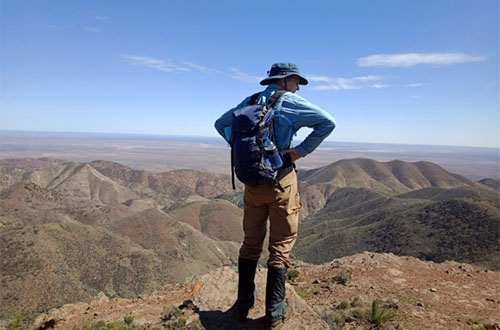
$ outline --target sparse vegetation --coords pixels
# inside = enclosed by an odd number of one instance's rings
[[[167,322],[161,329],[164,330],[203,330],[205,329],[201,323],[202,322],[198,319],[197,319],[189,324],[188,325],[186,319],[182,318],[179,319],[174,321]]]
[[[335,260],[331,263],[331,267],[333,268],[337,268],[341,266],[341,262],[339,260]]]
[[[311,297],[318,291],[314,290],[309,290],[305,288],[301,287],[296,287],[295,290],[296,292],[301,298],[306,299]]]
[[[487,324],[483,325],[481,324],[477,326],[472,328],[472,330],[497,330],[499,328],[498,325],[499,324]]]
[[[344,310],[350,308],[351,306],[350,302],[346,300],[342,300],[338,307],[338,309],[340,309]]]
[[[342,311],[329,310],[327,309],[323,311],[320,315],[324,321],[328,324],[330,329],[333,330],[342,330],[346,322],[345,318]]]
[[[110,322],[100,321],[94,322],[90,324],[86,324],[81,326],[76,326],[71,330],[205,330],[199,319],[198,319],[188,324],[185,318],[181,318],[169,321],[161,325],[156,326],[152,328],[148,325],[139,325],[134,322],[133,316],[127,314],[122,322]]]
[[[334,276],[333,279],[334,281],[340,284],[346,285],[350,283],[352,276],[352,271],[350,270],[342,270]]]
[[[76,326],[72,329],[75,330],[144,330],[147,328],[146,327],[139,325],[134,324],[136,323],[126,324],[124,323],[126,322],[110,322],[108,323],[104,321],[98,321],[90,324],[86,324],[82,326]]]
[[[183,330],[187,328],[187,323],[186,319],[182,318],[180,318],[180,319],[168,322],[165,325],[165,329],[172,330]]]
[[[184,314],[183,310],[184,306],[170,308],[165,311],[161,319],[163,323],[162,327],[159,329],[166,330],[203,330],[204,328],[199,319],[196,320],[188,324],[186,319],[182,317]]]
[[[133,324],[134,320],[134,317],[131,315],[127,315],[125,316],[124,317],[124,321],[123,319],[124,324],[129,325],[129,326]]]
[[[175,319],[176,319],[184,314],[183,313],[181,309],[177,307],[172,307],[174,308],[169,308],[165,310],[162,317],[161,318],[162,321],[165,322]]]
[[[382,305],[380,300],[376,299],[372,302],[372,307],[364,311],[361,314],[362,319],[370,324],[380,327],[394,317],[394,314],[387,308]]]
[[[196,319],[196,320],[189,324],[188,328],[190,329],[188,330],[205,330],[205,329],[202,324],[200,320],[198,319]]]
[[[446,260],[475,264],[494,270],[500,269],[497,253],[498,239],[495,235],[498,225],[498,194],[494,197],[491,192],[475,187],[459,187],[453,188],[429,187],[415,191],[415,195],[384,195],[367,188],[346,187],[337,189],[329,198],[325,206],[309,217],[303,224],[300,236],[294,249],[296,255],[304,261],[319,264],[347,255],[365,251],[382,252],[391,252],[397,255],[413,256],[423,260],[442,262]],[[472,199],[464,197],[469,193],[480,196]],[[439,177],[447,173],[436,173]]]
[[[481,325],[473,325],[472,328],[472,330],[488,330],[485,326]]]
[[[467,322],[467,324],[472,325],[479,325],[480,323],[481,322],[477,319],[469,319]]]
[[[342,300],[338,306],[332,306],[317,310],[316,311],[329,326],[331,330],[343,329],[343,326],[348,322],[354,322],[360,325],[364,323],[368,323],[371,329],[378,329],[386,323],[394,318],[395,314],[391,309],[389,299],[385,306],[380,300],[374,300],[370,308],[365,309],[361,308],[362,302],[360,298],[356,296],[351,303],[347,300]]]
[[[18,317],[10,321],[7,327],[8,330],[23,330],[27,328],[27,325],[24,318],[22,317]]]
[[[499,327],[494,324],[484,324],[478,319],[469,319],[467,322],[467,324],[471,326],[471,330],[494,330],[499,329],[497,328]]]
[[[362,300],[358,295],[357,297],[355,297],[351,303],[351,306],[356,308],[357,307],[362,307],[364,304]]]
[[[300,274],[300,272],[296,269],[290,269],[287,274],[288,280],[292,281],[296,279],[297,279]]]

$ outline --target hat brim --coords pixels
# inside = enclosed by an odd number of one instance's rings
[[[267,85],[271,83],[273,79],[282,79],[291,76],[295,76],[299,77],[299,85],[306,85],[308,84],[308,80],[298,74],[294,73],[288,73],[290,74],[283,75],[279,75],[271,76],[266,78],[261,81],[260,82],[261,85]]]

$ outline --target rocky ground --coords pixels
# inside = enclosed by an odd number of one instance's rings
[[[451,262],[438,264],[419,260],[411,257],[400,257],[390,254],[364,253],[342,258],[323,265],[313,265],[296,262],[294,267],[290,269],[287,296],[295,306],[293,316],[282,329],[370,329],[370,324],[355,316],[370,310],[373,300],[379,299],[392,315],[381,328],[390,329],[500,329],[500,274],[473,266]],[[102,294],[90,303],[76,303],[66,305],[39,316],[29,329],[73,329],[102,320],[106,322],[121,321],[128,315],[133,316],[135,323],[151,328],[176,324],[182,318],[195,329],[264,329],[265,269],[259,269],[256,278],[258,299],[246,322],[237,322],[232,307],[236,298],[237,272],[229,267],[223,267],[189,282],[166,286],[153,294],[135,299],[110,299]],[[180,327],[174,329],[189,329]]]
[[[474,266],[452,262],[436,263],[423,261],[412,257],[399,257],[391,254],[366,253],[337,259],[327,264],[315,266],[306,265],[296,268],[300,273],[293,284],[296,289],[305,290],[306,301],[310,306],[317,307],[327,305],[341,307],[343,302],[352,302],[357,299],[368,304],[375,299],[381,299],[393,308],[394,316],[393,324],[398,324],[405,329],[470,329],[478,325],[500,325],[500,274]]]

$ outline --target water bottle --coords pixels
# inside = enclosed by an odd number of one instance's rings
[[[277,169],[281,168],[283,166],[283,162],[278,150],[278,149],[275,145],[268,137],[264,138],[263,144],[266,156],[270,163],[272,168],[276,170]]]

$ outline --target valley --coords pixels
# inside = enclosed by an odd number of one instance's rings
[[[76,162],[49,158],[0,159],[0,210],[1,292],[0,318],[5,320],[21,314],[31,320],[39,314],[68,303],[89,302],[101,293],[109,297],[133,298],[154,292],[167,284],[181,283],[226,266],[235,266],[243,235],[241,227],[242,185],[232,190],[230,175],[182,169],[157,173],[136,169],[111,161]],[[363,157],[338,161],[319,168],[298,170],[302,207],[298,241],[292,253],[296,260],[316,264],[323,264],[335,259],[366,251],[416,257],[424,261],[441,262],[450,261],[476,265],[488,270],[498,271],[500,267],[498,257],[499,195],[494,178],[483,184],[452,173],[431,162],[377,161]]]

